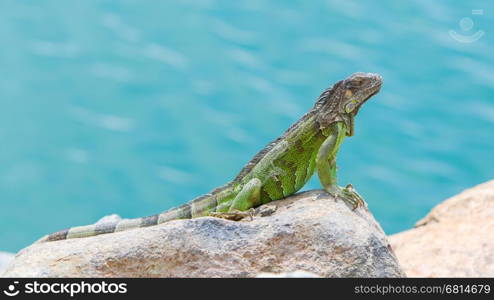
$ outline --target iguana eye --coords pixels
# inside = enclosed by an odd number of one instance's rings
[[[355,103],[353,101],[349,103],[345,106],[345,109],[346,113],[349,113],[353,111],[355,107]]]

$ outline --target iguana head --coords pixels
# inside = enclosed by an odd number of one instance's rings
[[[331,88],[325,91],[320,97],[315,105],[315,109],[318,116],[318,123],[324,127],[328,126],[332,123],[340,121],[345,122],[348,136],[352,136],[354,132],[354,118],[363,104],[372,96],[379,92],[382,84],[382,76],[372,73],[355,73],[348,78],[337,83]]]

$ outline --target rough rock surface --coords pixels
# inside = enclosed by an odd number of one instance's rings
[[[299,271],[297,271],[280,273],[261,273],[256,276],[256,278],[321,278],[318,275],[310,272],[297,270]]]
[[[189,220],[177,220],[155,226],[93,237],[35,244],[21,250],[2,276],[35,277],[243,277],[254,277],[263,272],[280,273],[302,270],[326,277],[399,277],[405,276],[388,244],[387,238],[379,225],[364,207],[353,211],[341,201],[336,201],[324,192],[315,190],[295,195],[260,207],[254,219],[237,222],[208,217]]]
[[[494,277],[494,180],[464,191],[436,206],[424,219],[417,223],[416,228],[390,236],[391,244],[400,262],[408,276],[413,277]]]
[[[4,271],[8,264],[13,260],[14,256],[14,254],[5,252],[0,252],[0,274]]]

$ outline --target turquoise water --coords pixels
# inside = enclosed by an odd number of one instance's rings
[[[379,72],[385,81],[382,91],[361,110],[356,122],[356,136],[345,141],[339,156],[340,184],[352,183],[364,195],[377,219],[389,234],[409,228],[436,204],[468,187],[494,178],[494,47],[493,22],[494,4],[490,1],[395,1],[233,1],[9,1],[0,1],[0,143],[0,250],[16,251],[47,233],[71,226],[91,223],[108,214],[116,213],[124,217],[136,217],[156,213],[186,201],[230,180],[257,151],[280,134],[310,108],[322,89],[356,71]],[[478,29],[486,32],[477,41],[466,43],[453,39],[448,30],[474,38]],[[315,177],[305,189],[320,187]],[[472,9],[483,9],[483,14],[472,14]]]

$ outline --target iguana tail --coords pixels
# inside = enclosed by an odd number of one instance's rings
[[[103,234],[123,231],[131,229],[146,227],[151,226],[178,219],[188,219],[208,215],[208,213],[215,210],[216,206],[216,199],[209,194],[195,199],[179,207],[171,209],[155,215],[133,219],[124,219],[116,221],[103,222],[90,225],[74,227],[63,230],[47,235],[36,241],[36,243],[53,241],[77,238],[89,237]]]

